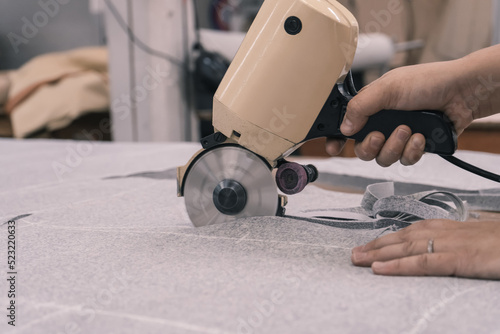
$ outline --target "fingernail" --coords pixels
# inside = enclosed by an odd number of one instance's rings
[[[364,250],[365,245],[361,245],[363,246],[359,246],[352,249],[352,252],[363,252]]]
[[[366,257],[366,253],[362,252],[356,252],[352,255],[354,262],[359,262],[365,259]]]
[[[412,146],[416,149],[423,149],[425,146],[425,140],[419,136],[415,137],[414,137],[412,141]]]
[[[386,265],[384,262],[374,262],[372,265],[372,270],[375,271],[380,271],[384,269]]]
[[[341,132],[345,135],[349,135],[353,134],[354,128],[353,123],[347,118],[345,118],[342,125],[341,126]]]
[[[334,144],[330,144],[326,146],[326,152],[331,156],[337,155],[338,152],[337,151],[336,146],[335,148]]]
[[[370,139],[370,146],[375,149],[378,149],[383,145],[384,141],[385,140],[377,136],[372,136]]]
[[[406,141],[410,138],[411,134],[411,133],[404,129],[399,129],[397,133],[397,138],[402,141]]]

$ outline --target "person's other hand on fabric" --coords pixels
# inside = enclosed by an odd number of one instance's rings
[[[500,222],[491,221],[487,222],[457,222],[445,220],[431,220],[417,223],[399,231],[379,238],[363,246],[357,247],[352,250],[352,261],[355,266],[371,267],[375,274],[398,276],[452,276],[489,279],[500,279]]]
[[[473,120],[491,115],[500,111],[500,66],[498,62],[500,58],[500,45],[479,51],[459,60],[419,65],[399,68],[388,73],[363,89],[348,104],[347,113],[341,128],[342,133],[347,136],[354,135],[362,129],[370,116],[384,109],[405,110],[436,110],[443,111],[453,123],[459,136]],[[425,139],[420,133],[413,134],[408,126],[402,125],[396,129],[387,140],[381,132],[371,132],[362,143],[356,143],[355,152],[360,159],[367,161],[376,159],[379,165],[387,167],[400,160],[403,165],[411,165],[417,163],[424,153]],[[328,140],[326,150],[331,155],[338,155],[342,150],[345,141]]]

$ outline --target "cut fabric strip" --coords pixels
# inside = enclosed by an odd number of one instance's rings
[[[477,190],[466,190],[427,185],[415,183],[397,182],[393,182],[395,191],[398,195],[406,195],[429,191],[434,192],[439,191],[453,194],[467,204],[467,208],[471,210],[500,212],[500,188]],[[378,183],[385,183],[386,181],[379,179],[356,176],[352,176],[327,172],[321,172],[318,182],[326,185],[330,185],[342,188],[346,188],[363,191],[372,185]]]
[[[399,228],[405,227],[417,221],[432,219],[448,219],[458,221],[464,221],[469,217],[465,202],[453,193],[441,191],[428,191],[402,196],[395,195],[395,189],[393,181],[384,183],[379,183],[368,186],[360,207],[346,209],[324,210],[305,211],[302,216],[289,217],[341,228],[356,229],[377,229],[392,226]]]
[[[450,192],[434,191],[423,192],[404,196],[395,196],[394,183],[385,183],[373,184],[368,187],[362,202],[362,207],[368,212],[370,217],[390,218],[410,222],[429,219],[448,219],[462,221],[467,220],[467,210],[462,200],[457,196]],[[455,207],[451,206],[452,203]]]

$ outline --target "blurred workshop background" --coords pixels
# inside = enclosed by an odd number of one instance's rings
[[[195,141],[211,133],[211,116],[212,96],[264,0],[0,0],[0,137],[122,141],[137,142]],[[500,0],[495,0],[340,0],[358,19],[361,35],[353,71],[358,88],[374,80],[387,71],[396,67],[421,63],[457,59],[479,49],[500,43]],[[475,123],[460,139],[460,148],[465,149],[500,153],[500,119],[498,115]],[[323,140],[306,144],[300,151],[305,155],[325,156]],[[352,147],[343,154],[352,156]]]

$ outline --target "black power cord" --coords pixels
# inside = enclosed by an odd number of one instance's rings
[[[151,55],[164,59],[168,61],[177,67],[184,68],[185,66],[184,62],[168,54],[158,50],[153,49],[145,43],[139,38],[138,38],[130,27],[125,21],[120,14],[117,9],[110,0],[104,0],[105,4],[119,25],[127,34],[131,42],[135,44],[138,48]]]
[[[468,163],[461,160],[453,156],[441,156],[442,158],[456,166],[465,170],[472,173],[487,179],[500,183],[500,175],[495,174],[484,170]]]

